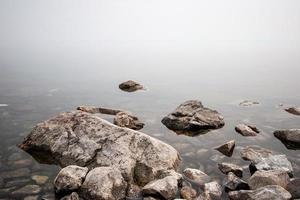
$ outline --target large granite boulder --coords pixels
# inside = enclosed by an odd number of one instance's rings
[[[97,167],[110,167],[115,170],[120,172],[126,183],[133,183],[139,186],[143,186],[159,177],[160,179],[163,171],[172,171],[176,170],[181,160],[177,151],[171,146],[140,132],[129,129],[116,126],[90,113],[78,111],[64,113],[37,125],[19,146],[32,155],[38,160],[43,163],[57,164],[63,167],[70,165],[84,166],[90,169]]]
[[[204,107],[200,101],[195,100],[191,100],[185,102],[180,105],[171,113],[162,119],[162,123],[168,128],[178,133],[192,132],[199,133],[204,132],[211,129],[217,129],[223,127],[225,123],[222,116],[216,111],[208,108]]]
[[[280,140],[288,149],[300,149],[300,129],[289,129],[285,130],[278,130],[274,132],[274,136]]]

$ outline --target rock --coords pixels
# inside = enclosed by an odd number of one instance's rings
[[[254,146],[245,148],[241,151],[241,155],[244,160],[248,160],[252,162],[251,163],[249,167],[251,173],[253,173],[258,170],[282,170],[286,171],[289,175],[291,178],[293,175],[293,169],[292,165],[285,155],[274,155],[273,156],[272,151],[262,148]]]
[[[244,136],[256,136],[259,131],[255,126],[242,124],[238,124],[235,128],[236,132],[237,132]]]
[[[126,200],[127,199],[142,199],[142,195],[141,188],[137,185],[133,184],[129,184],[127,188]]]
[[[36,195],[34,196],[28,196],[23,199],[25,200],[38,200],[39,198],[40,197]]]
[[[180,196],[184,199],[189,200],[193,200],[197,195],[197,191],[192,188],[188,186],[185,186],[181,188],[180,192]]]
[[[226,143],[221,145],[217,147],[214,148],[223,154],[229,157],[231,157],[233,153],[233,151],[235,147],[235,142],[236,141],[232,140],[227,142]]]
[[[300,149],[300,129],[290,129],[286,130],[278,130],[274,132],[274,136],[280,140],[288,149]]]
[[[289,183],[289,176],[286,171],[278,170],[270,170],[268,171],[256,171],[250,178],[248,182],[250,187],[252,190],[269,185],[278,185],[284,188],[286,188],[288,183]]]
[[[190,168],[186,168],[183,172],[183,174],[184,178],[188,180],[188,181],[193,183],[203,188],[205,183],[207,183],[212,179],[209,176],[200,170]]]
[[[222,163],[218,164],[218,167],[221,172],[225,174],[228,174],[230,172],[234,173],[236,176],[241,177],[243,176],[243,168],[235,164],[229,163]]]
[[[135,130],[139,130],[143,128],[144,127],[144,123],[140,122],[138,118],[125,112],[119,112],[115,117],[113,123],[118,126],[122,127],[126,127]]]
[[[211,129],[215,129],[223,127],[225,123],[222,116],[216,111],[204,107],[200,101],[195,100],[191,100],[183,103],[177,107],[175,111],[171,113],[162,119],[162,123],[168,128],[179,133],[190,132],[197,132],[195,133],[206,131]]]
[[[143,186],[156,179],[160,172],[164,170],[176,170],[181,160],[177,151],[172,147],[143,133],[116,126],[102,119],[98,116],[84,112],[78,111],[74,111],[61,114],[54,118],[38,124],[28,136],[24,140],[20,147],[31,154],[38,160],[43,163],[58,164],[63,167],[70,165],[84,166],[90,169],[100,166],[108,166],[116,170],[120,170],[127,183],[134,183],[139,186]]]
[[[260,103],[256,101],[247,100],[242,101],[239,105],[242,106],[248,106],[257,105]]]
[[[214,181],[215,182],[206,183],[204,186],[204,193],[206,198],[213,200],[220,200],[222,195],[222,187],[218,182]]]
[[[27,168],[21,168],[17,169],[13,171],[6,171],[0,172],[0,177],[4,178],[2,179],[11,178],[15,178],[28,177],[30,174],[30,170]]]
[[[70,191],[74,191],[79,189],[81,186],[85,178],[88,171],[88,168],[84,167],[81,167],[73,165],[70,165],[60,170],[54,181],[54,186],[56,193],[69,193]]]
[[[34,175],[31,177],[32,179],[33,180],[39,185],[42,185],[46,183],[49,178],[48,176],[37,175]]]
[[[33,161],[30,159],[24,159],[20,160],[17,160],[10,163],[10,164],[15,166],[19,168],[28,167],[32,165]]]
[[[241,179],[237,177],[234,173],[230,172],[229,172],[227,177],[224,179],[223,183],[226,192],[232,191],[243,190],[248,190],[250,189],[248,183]]]
[[[120,112],[124,112],[123,111],[116,109],[104,108],[100,107],[88,106],[81,106],[77,107],[77,109],[78,110],[92,114],[96,114],[98,113],[110,115],[116,115]]]
[[[289,107],[291,108],[287,108],[284,110],[292,114],[296,115],[300,115],[300,107]]]
[[[124,91],[129,92],[133,92],[135,91],[144,89],[144,87],[140,84],[134,81],[130,80],[125,82],[124,82],[120,84],[119,83],[119,88]]]
[[[296,178],[296,179],[291,180],[288,184],[286,189],[291,193],[293,199],[300,198],[300,178]]]
[[[274,185],[271,185],[264,187],[254,190],[245,190],[235,191],[229,192],[229,198],[232,200],[290,200],[291,198],[291,194],[283,188],[280,186]]]
[[[35,194],[39,194],[41,191],[41,190],[40,186],[36,185],[27,185],[17,190],[12,192],[11,194],[14,196],[22,196]]]
[[[16,152],[12,154],[8,157],[8,161],[13,161],[20,160],[22,158],[22,154],[18,152]]]
[[[81,196],[85,199],[91,199],[116,200],[125,198],[126,194],[126,192],[127,184],[119,170],[111,167],[97,167],[92,170],[88,173],[84,182],[81,187],[80,192]]]
[[[79,196],[76,192],[72,192],[71,194],[66,196],[60,199],[63,200],[80,200]]]
[[[153,181],[149,183],[142,188],[142,191],[143,195],[147,196],[156,195],[163,197],[165,199],[173,199],[175,198],[178,191],[178,183],[176,177],[172,176],[167,176],[167,177]]]

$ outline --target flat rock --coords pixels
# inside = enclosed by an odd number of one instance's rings
[[[193,200],[197,195],[197,191],[193,189],[194,188],[187,186],[185,186],[181,188],[180,191],[180,196],[184,199],[189,200]]]
[[[249,185],[252,190],[269,185],[278,185],[284,188],[286,188],[289,182],[289,176],[286,171],[280,170],[270,170],[266,171],[257,171],[252,175],[248,181]]]
[[[247,190],[233,191],[228,193],[231,200],[290,200],[291,198],[291,194],[283,188],[280,186],[274,185],[270,185],[265,187],[264,187],[254,190]]]
[[[41,187],[37,185],[26,185],[26,186],[19,188],[21,189],[16,190],[11,193],[14,196],[22,196],[35,194],[39,194],[41,191]]]
[[[242,135],[245,136],[256,136],[259,132],[259,131],[255,126],[251,125],[242,124],[238,124],[235,128],[236,132],[237,132]]]
[[[111,167],[97,167],[92,170],[88,173],[82,186],[80,189],[80,193],[83,198],[86,199],[99,199],[116,200],[125,198],[126,194],[127,183],[124,179],[120,171]]]
[[[260,161],[264,158],[266,158],[272,155],[272,151],[268,149],[263,148],[258,146],[247,146],[241,150],[241,157],[245,160],[250,161],[256,163]]]
[[[79,196],[76,192],[72,192],[71,194],[66,196],[60,199],[63,200],[80,200]]]
[[[280,140],[288,149],[300,149],[300,129],[289,129],[285,130],[278,130],[274,132],[274,136]]]
[[[248,190],[250,189],[248,183],[241,179],[237,177],[234,173],[230,172],[229,172],[226,178],[224,179],[223,184],[226,192],[232,191],[243,190]]]
[[[221,200],[222,192],[222,187],[218,182],[214,181],[213,182],[207,183],[204,185],[204,195],[206,199],[217,200]]]
[[[188,180],[188,181],[193,183],[203,188],[205,183],[208,183],[211,179],[208,175],[200,170],[197,169],[187,168],[183,171],[183,174],[184,178]]]
[[[231,157],[233,153],[233,151],[235,147],[235,141],[233,140],[231,140],[227,142],[226,143],[221,145],[217,147],[214,148],[223,154],[229,157]]]
[[[144,87],[140,84],[134,81],[130,80],[127,81],[120,84],[119,85],[119,89],[120,89],[127,92],[133,92],[135,91],[144,89]]]
[[[31,154],[38,160],[43,163],[47,163],[58,164],[63,167],[70,165],[84,166],[90,169],[100,166],[109,166],[116,170],[120,170],[126,182],[134,183],[139,186],[143,186],[156,179],[161,172],[167,170],[176,170],[181,160],[177,151],[171,146],[140,132],[129,129],[116,126],[97,116],[86,112],[78,111],[64,113],[37,125],[29,135],[25,138],[20,147]]]
[[[287,108],[284,110],[291,114],[298,115],[300,115],[300,107],[289,107],[291,108]]]
[[[229,163],[219,163],[218,166],[219,169],[222,173],[227,174],[230,172],[234,173],[236,176],[241,177],[243,176],[243,168],[235,164]]]
[[[293,198],[293,199],[300,198],[300,178],[296,178],[292,180],[288,183],[288,184],[286,189],[290,192]]]
[[[176,108],[175,111],[169,114],[162,119],[162,123],[168,128],[180,134],[184,134],[186,132],[204,133],[211,129],[217,129],[223,127],[225,123],[222,116],[216,111],[208,108],[204,107],[200,101],[196,100],[191,100],[183,103]]]
[[[243,106],[248,106],[257,105],[260,103],[256,101],[246,100],[245,100],[239,103],[241,104],[238,105]]]
[[[54,181],[54,185],[56,193],[67,193],[71,191],[78,190],[81,186],[86,175],[88,171],[88,168],[84,167],[81,167],[73,165],[70,165],[60,170]]]
[[[122,127],[126,127],[135,130],[139,130],[143,128],[144,127],[144,123],[141,122],[137,117],[132,115],[125,112],[121,112],[117,113],[114,119],[113,123],[118,126]]]
[[[147,196],[148,195],[157,195],[162,197],[165,199],[173,199],[175,198],[178,191],[178,182],[175,176],[167,176],[167,177],[153,181],[144,186],[142,190],[143,195]]]

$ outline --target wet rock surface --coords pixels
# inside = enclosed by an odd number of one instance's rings
[[[144,123],[143,123],[135,116],[129,114],[125,112],[121,112],[117,113],[114,119],[113,123],[118,126],[122,127],[126,127],[135,130],[139,130],[143,128],[144,127]]]
[[[225,192],[241,190],[249,190],[250,188],[248,184],[248,183],[241,179],[237,177],[234,173],[230,172],[229,172],[227,176],[224,180],[223,183],[225,190]]]
[[[294,199],[299,198],[300,198],[300,178],[296,178],[292,180],[288,183],[288,184],[286,189],[289,191]]]
[[[289,129],[285,130],[278,130],[274,132],[274,136],[280,140],[288,149],[300,149],[300,129]]]
[[[233,153],[235,145],[235,141],[233,140],[227,142],[226,143],[221,145],[217,147],[214,148],[223,154],[229,157],[231,157]]]
[[[131,80],[127,80],[129,81],[124,82],[120,84],[119,83],[119,88],[124,91],[129,92],[133,92],[135,91],[144,89],[144,87],[140,84],[134,81]]]
[[[183,103],[176,108],[175,111],[169,114],[162,119],[162,123],[168,128],[180,134],[188,134],[193,133],[198,134],[205,133],[211,129],[217,129],[223,127],[225,123],[222,116],[216,111],[208,108],[204,107],[200,101],[195,100],[191,100]]]
[[[251,125],[242,124],[238,124],[235,128],[236,132],[237,132],[242,135],[245,136],[255,136],[260,132],[255,126]]]
[[[72,192],[71,194],[66,196],[60,199],[63,200],[80,200],[79,196],[76,192]]]
[[[208,183],[211,179],[208,175],[200,170],[189,168],[188,168],[184,170],[183,173],[184,178],[193,183],[203,188],[205,183]]]
[[[243,168],[235,164],[229,163],[219,163],[218,166],[219,169],[222,173],[227,174],[230,172],[234,173],[236,176],[241,177],[243,176]]]
[[[229,198],[232,200],[290,200],[291,198],[291,194],[283,188],[280,186],[275,185],[272,185],[264,187],[254,190],[245,190],[235,191],[229,192]]]
[[[22,187],[19,189],[12,192],[12,195],[17,197],[20,196],[35,194],[37,194],[41,192],[41,187],[37,185],[27,185],[23,187]]]
[[[180,195],[183,199],[190,200],[194,199],[197,195],[197,191],[192,188],[188,186],[183,186],[185,187],[182,187],[180,191]]]
[[[206,183],[204,186],[204,197],[207,199],[217,200],[221,200],[222,194],[222,187],[218,182],[214,181],[212,182]]]
[[[287,108],[284,110],[291,114],[298,115],[300,115],[300,107],[289,107],[291,108]]]

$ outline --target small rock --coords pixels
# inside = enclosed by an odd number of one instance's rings
[[[86,106],[82,105],[82,106],[77,107],[77,110],[88,113],[93,114],[101,113],[102,114],[112,115],[116,115],[120,112],[124,112],[123,111],[116,109],[107,108],[91,106]]]
[[[229,172],[227,177],[225,178],[224,182],[223,186],[224,184],[225,190],[226,192],[240,190],[248,190],[250,189],[248,183],[241,179],[236,176],[235,175],[234,173],[230,172]]]
[[[250,178],[248,182],[250,187],[252,190],[269,185],[278,185],[284,188],[286,188],[288,183],[289,183],[289,176],[286,171],[278,170],[270,170],[268,171],[256,171]]]
[[[291,180],[288,184],[286,189],[290,192],[293,198],[293,199],[300,198],[300,178],[296,178],[296,179]]]
[[[118,113],[117,113],[114,119],[113,123],[118,126],[122,127],[126,127],[135,130],[139,130],[143,128],[144,127],[144,123],[140,122],[138,118],[135,116],[129,114],[125,112],[120,112]]]
[[[81,196],[85,199],[106,199],[113,200],[124,199],[125,197],[127,185],[121,173],[117,168],[107,167],[97,167],[90,171],[87,175],[84,182],[81,187],[80,192]]]
[[[72,192],[71,194],[60,199],[63,200],[79,200],[80,199],[78,194],[76,192]]]
[[[218,167],[221,172],[225,174],[228,174],[230,172],[234,173],[236,176],[241,177],[243,176],[243,168],[235,164],[229,163],[222,163],[218,164]]]
[[[56,193],[61,193],[73,191],[79,189],[88,171],[88,168],[84,167],[81,167],[73,165],[70,165],[60,170],[54,181],[54,185]]]
[[[140,84],[134,81],[130,80],[125,82],[124,82],[120,84],[119,83],[119,88],[124,91],[129,92],[133,92],[135,91],[144,89],[144,87]]]
[[[274,185],[270,185],[254,190],[247,190],[233,191],[228,193],[231,200],[290,200],[291,198],[291,194],[283,188],[280,186]]]
[[[300,107],[289,107],[291,108],[287,108],[284,110],[292,114],[296,115],[300,115]]]
[[[12,195],[15,196],[22,196],[34,194],[38,194],[42,191],[41,190],[40,186],[36,185],[27,185],[17,190],[12,192]]]
[[[274,136],[280,140],[288,149],[300,149],[300,129],[290,129],[286,130],[278,130],[274,132]]]
[[[208,197],[213,200],[220,200],[222,195],[222,187],[218,182],[214,181],[215,182],[206,183],[204,186],[204,192],[206,197]]]
[[[157,195],[161,196],[165,199],[173,199],[175,198],[178,191],[178,183],[176,177],[172,176],[167,176],[167,177],[153,181],[149,183],[142,188],[142,191],[143,195],[147,196],[148,195]]]
[[[49,178],[50,177],[39,175],[34,175],[31,177],[32,179],[33,180],[39,185],[42,185],[46,183]]]
[[[255,126],[243,124],[238,124],[235,128],[236,132],[237,132],[244,136],[256,136],[259,131]]]
[[[197,191],[190,187],[186,186],[185,186],[181,188],[180,192],[180,196],[184,199],[189,200],[193,200],[197,195]]]
[[[169,114],[162,119],[162,123],[168,128],[179,133],[179,134],[183,134],[191,132],[199,133],[203,132],[204,133],[211,129],[217,129],[223,127],[225,123],[222,116],[216,111],[204,107],[200,101],[195,100],[191,100],[183,103],[176,108],[175,111]]]
[[[205,183],[207,183],[212,179],[209,176],[200,170],[190,168],[186,168],[183,172],[183,174],[184,178],[193,183],[203,188]]]
[[[215,149],[227,156],[230,157],[232,156],[235,145],[235,141],[233,140],[227,142],[226,143],[221,145],[217,147],[215,147]]]
[[[256,101],[247,100],[242,101],[239,105],[242,106],[248,106],[257,105],[260,103]]]

